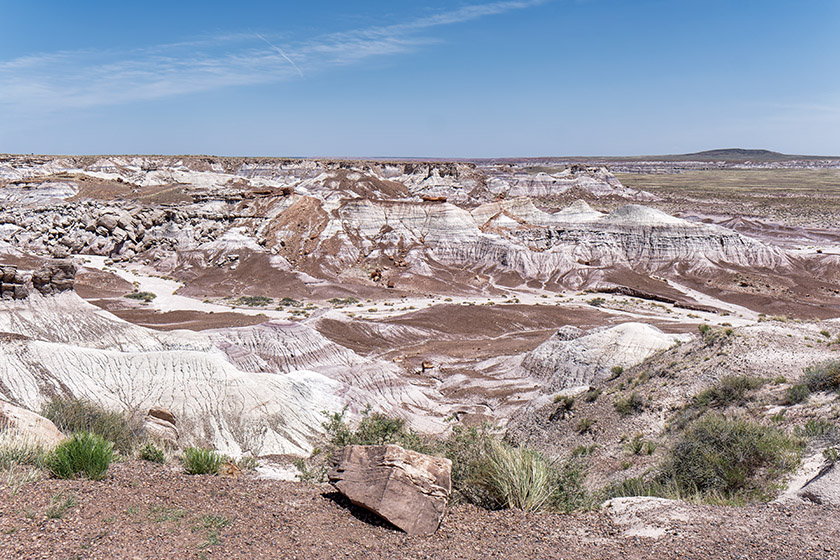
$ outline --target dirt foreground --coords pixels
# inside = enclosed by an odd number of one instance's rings
[[[564,559],[833,559],[840,558],[840,509],[814,505],[783,506],[774,504],[741,508],[698,506],[668,502],[666,510],[654,508],[655,519],[646,518],[644,512],[631,514],[606,511],[572,514],[528,514],[514,510],[491,512],[468,505],[453,505],[435,536],[413,538],[348,503],[329,486],[260,480],[247,475],[236,478],[184,475],[174,467],[131,461],[112,466],[105,481],[47,479],[32,483],[0,486],[0,559],[174,559],[187,558],[298,559],[359,558]]]

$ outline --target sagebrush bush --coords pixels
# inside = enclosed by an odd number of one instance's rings
[[[731,405],[743,405],[748,401],[747,393],[763,386],[766,382],[766,380],[758,378],[740,375],[742,376],[728,376],[721,379],[712,386],[695,396],[692,404],[697,407],[703,407],[724,408]]]
[[[142,423],[137,419],[130,419],[123,413],[107,410],[103,407],[94,403],[80,399],[60,397],[55,397],[43,406],[41,414],[52,421],[58,429],[68,436],[81,431],[97,434],[114,445],[114,449],[125,455],[129,455],[132,451],[142,440]]]
[[[113,458],[113,444],[96,434],[82,431],[75,434],[55,447],[46,458],[46,467],[57,478],[67,479],[83,475],[92,480],[99,480],[104,477]]]
[[[800,383],[788,387],[785,394],[784,404],[789,405],[797,404],[806,401],[812,392],[805,383]]]
[[[184,451],[181,459],[186,474],[194,475],[211,474],[217,474],[223,462],[223,456],[211,449],[192,447],[187,447]]]
[[[628,396],[617,399],[614,403],[614,407],[617,412],[622,417],[640,413],[644,408],[644,401],[638,393],[634,392]]]
[[[807,367],[801,380],[808,388],[812,392],[835,391],[840,390],[840,360],[829,360]]]
[[[718,494],[728,497],[733,497],[738,494],[759,499],[767,499],[772,493],[772,485],[783,474],[790,471],[798,464],[801,442],[777,429],[741,419],[728,419],[720,414],[708,413],[688,427],[669,452],[661,467],[661,478],[663,483],[671,482],[684,494]]]

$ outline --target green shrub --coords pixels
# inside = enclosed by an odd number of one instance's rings
[[[163,450],[155,446],[153,443],[148,442],[140,448],[138,455],[143,460],[158,463],[165,463],[165,455]]]
[[[600,297],[596,297],[588,301],[589,305],[596,307],[601,307],[606,303],[605,299]]]
[[[610,368],[611,375],[610,379],[614,379],[618,377],[624,372],[624,368],[620,365],[616,365]]]
[[[798,383],[787,388],[785,395],[784,404],[788,405],[792,405],[800,403],[806,400],[810,396],[811,392],[807,385],[803,383]]]
[[[341,307],[345,306],[352,305],[359,303],[359,300],[353,297],[348,297],[344,298],[332,298],[327,301],[336,307]]]
[[[129,420],[121,413],[107,410],[96,404],[80,399],[57,397],[47,403],[42,410],[41,414],[52,421],[58,429],[67,435],[82,431],[89,432],[100,436],[113,444],[115,449],[121,453],[127,455],[140,443],[142,434],[142,424],[138,421]]]
[[[565,418],[570,413],[574,406],[575,398],[573,397],[562,395],[555,396],[554,402],[558,405],[549,417],[550,422]]]
[[[410,449],[425,453],[429,453],[432,449],[431,444],[413,430],[407,428],[404,418],[393,418],[380,413],[372,413],[368,410],[363,412],[361,421],[354,431],[346,423],[344,419],[346,408],[339,413],[327,413],[327,420],[322,424],[325,428],[329,445],[335,449],[348,445],[370,445],[397,444],[406,449]]]
[[[213,450],[193,447],[187,447],[184,451],[181,459],[184,467],[185,473],[190,475],[213,474],[217,474],[223,461],[222,456]]]
[[[273,302],[272,298],[264,296],[243,296],[235,300],[234,305],[242,305],[254,307],[261,306],[265,306],[269,305]]]
[[[156,294],[150,292],[145,291],[141,292],[133,292],[125,295],[124,297],[126,298],[138,300],[148,303],[156,298]]]
[[[99,480],[103,478],[113,458],[113,445],[98,435],[82,431],[75,434],[69,439],[56,446],[46,459],[46,466],[51,473],[58,478],[66,479],[75,477],[82,474],[92,480]]]
[[[712,330],[711,326],[710,326],[706,324],[700,324],[699,326],[698,324],[698,329],[701,335],[705,336],[711,332]]]
[[[629,452],[634,455],[652,455],[658,445],[655,442],[644,439],[641,433],[634,436],[625,446],[628,451]]]
[[[830,360],[810,366],[805,369],[805,373],[801,380],[808,388],[811,392],[834,391],[840,389],[840,360]]]
[[[614,403],[615,409],[621,417],[625,417],[634,414],[640,413],[644,408],[644,401],[638,393],[634,392],[628,396],[617,399]]]
[[[661,466],[661,482],[665,485],[671,484],[685,494],[719,495],[730,498],[741,495],[752,499],[769,499],[772,495],[773,485],[781,475],[790,471],[798,464],[801,443],[778,429],[739,419],[731,420],[718,414],[710,413],[690,425],[671,450]]]
[[[731,405],[744,405],[748,400],[746,396],[748,392],[759,388],[765,384],[767,380],[746,376],[729,376],[721,379],[714,385],[695,396],[692,403],[695,407],[704,408],[708,407],[719,408],[724,408]]]

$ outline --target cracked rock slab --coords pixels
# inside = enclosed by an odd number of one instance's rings
[[[445,512],[446,505],[451,492],[451,463],[449,459],[435,457],[404,449],[396,444],[375,446],[352,445],[344,447],[337,455],[335,466],[328,474],[330,483],[354,504],[374,512],[411,536],[430,535],[436,531]]]

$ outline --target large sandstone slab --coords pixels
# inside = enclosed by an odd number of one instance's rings
[[[412,536],[433,534],[437,529],[444,514],[447,501],[451,492],[451,460],[429,456],[394,445],[369,446],[353,445],[342,449],[338,456],[336,465],[328,474],[330,483],[354,504],[372,511]]]
[[[52,421],[35,413],[0,399],[0,429],[11,429],[26,437],[32,438],[36,442],[51,448],[64,440],[65,436],[59,431]]]

